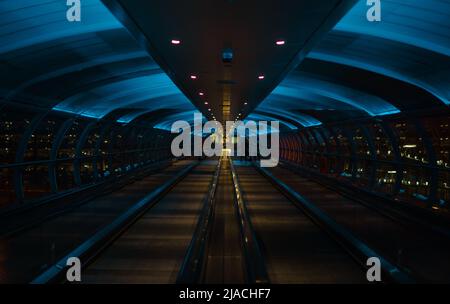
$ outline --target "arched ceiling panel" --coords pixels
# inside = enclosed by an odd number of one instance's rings
[[[377,96],[371,95],[353,88],[320,79],[311,74],[293,73],[280,84],[256,109],[256,111],[275,112],[284,112],[284,116],[288,115],[295,116],[293,113],[300,111],[304,113],[309,110],[318,111],[338,111],[342,113],[349,112],[349,118],[354,116],[355,112],[360,112],[359,117],[368,116],[381,116],[395,114],[401,112],[396,107],[389,102]],[[319,125],[321,122],[317,115],[308,115],[304,114],[296,119],[305,127]]]
[[[72,36],[76,36],[88,33],[93,33],[122,27],[120,23],[114,18],[99,0],[82,0],[83,10],[83,22],[68,22],[65,17],[68,9],[66,1],[52,0],[54,1],[36,0],[4,0],[0,2],[0,40],[3,42],[0,45],[0,53],[4,53],[23,48],[48,41],[53,41]]]
[[[268,105],[269,106],[260,107],[258,111],[255,111],[255,113],[263,114],[267,116],[273,116],[278,119],[283,120],[294,123],[303,127],[308,127],[321,125],[321,122],[315,118],[309,115],[297,112],[297,113],[289,110],[285,110],[281,107]]]
[[[365,0],[359,1],[335,27],[335,30],[356,33],[363,35],[367,35],[395,41],[445,55],[450,57],[450,2],[446,0],[382,0],[382,9],[381,22],[368,22],[366,18],[366,14],[368,7]]]
[[[450,80],[450,0],[432,0],[428,1],[418,0],[391,0],[382,2],[382,22],[367,22],[366,17],[367,8],[365,1],[360,1],[308,55],[309,58],[331,62],[366,70],[400,80],[419,87],[431,93],[445,105],[450,105],[450,88],[448,84]]]
[[[128,32],[105,7],[100,0],[82,0],[82,22],[69,22],[65,19],[68,8],[66,1],[32,0],[5,0],[0,2],[0,73],[9,77],[3,77],[0,86],[0,102],[24,103],[39,107],[57,110],[97,119],[106,118],[114,111],[124,112],[117,120],[125,124],[144,114],[165,108],[180,111],[191,111],[195,108],[191,103],[178,89],[147,53],[142,49]]]
[[[382,1],[382,22],[369,22],[366,17],[368,6],[366,0],[360,0],[337,24],[309,53],[306,60],[279,85],[255,110],[258,111],[279,109],[311,115],[321,121],[331,121],[338,117],[342,119],[353,119],[367,115],[376,116],[396,114],[400,111],[414,111],[423,109],[449,106],[450,94],[450,1],[394,0]]]
[[[447,105],[450,103],[450,87],[447,85],[450,81],[450,62],[449,57],[423,49],[417,48],[391,41],[381,40],[378,38],[333,31],[321,42],[319,46],[308,55],[309,58],[345,65],[366,70],[399,80],[419,87],[431,93],[443,103]]]
[[[192,110],[190,111],[186,111],[177,113],[166,117],[157,121],[153,128],[155,128],[168,131],[171,131],[172,125],[174,123],[177,121],[184,121],[188,122],[191,126],[191,129],[194,124],[194,117],[197,113],[197,115],[202,115],[202,123],[206,122],[206,118],[198,111],[196,110]]]
[[[244,120],[245,123],[251,120],[252,121],[257,121],[255,122],[264,121],[270,122],[273,121],[279,121],[280,125],[280,129],[285,128],[289,130],[297,130],[298,128],[293,124],[285,120],[279,120],[279,118],[271,115],[267,113],[261,114],[263,113],[252,113],[245,119]]]
[[[450,105],[450,0],[382,0],[382,22],[367,22],[366,17],[367,6],[365,0],[360,0],[313,49],[302,64],[283,81],[256,109],[258,114],[266,113],[305,126],[312,126],[340,117],[348,119],[366,116],[388,115],[410,110]],[[192,112],[195,107],[177,88],[147,53],[99,0],[82,0],[82,23],[66,21],[67,1],[53,0],[2,0],[0,4],[0,74],[5,75],[0,83],[0,102],[31,103],[36,106],[55,109],[95,118],[107,117],[113,111],[124,109],[119,121],[125,123],[162,109]],[[254,105],[249,99],[248,106],[237,110],[247,115]]]
[[[160,73],[152,75],[134,78],[107,84],[91,90],[79,93],[64,100],[54,107],[55,110],[73,113],[80,115],[88,115],[91,117],[101,118],[111,111],[120,108],[136,107],[154,109],[171,106],[180,109],[193,109],[193,107],[185,97],[179,93],[178,89],[164,73]],[[164,98],[171,95],[172,99],[159,102],[158,98]]]

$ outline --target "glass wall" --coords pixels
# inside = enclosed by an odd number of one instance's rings
[[[449,210],[450,188],[450,128],[450,113],[424,117],[401,117],[397,116],[386,118],[383,122],[380,118],[363,120],[355,123],[328,125],[301,130],[296,134],[282,135],[281,146],[283,151],[282,158],[294,162],[308,170],[318,171],[322,174],[337,177],[342,181],[416,206],[445,212]],[[288,144],[294,136],[298,136],[303,146],[293,146]],[[292,151],[288,155],[287,150]]]
[[[17,149],[18,149],[24,134],[30,127],[35,116],[34,112],[23,109],[18,109],[7,106],[3,106],[0,112],[0,193],[0,207],[4,207],[16,202],[16,190],[14,184],[15,174],[23,168],[16,166],[11,166],[9,165],[15,163],[18,156]]]
[[[170,144],[171,134],[161,130],[157,130],[145,125],[122,124],[71,116],[58,112],[41,113],[34,110],[20,109],[10,106],[3,106],[0,116],[0,208],[10,208],[22,204],[45,199],[49,196],[115,176],[121,175],[153,162],[170,159]]]
[[[437,184],[437,197],[436,208],[440,208],[446,206],[450,203],[450,127],[449,129],[450,120],[444,115],[437,117],[427,117],[422,119],[421,122],[425,129],[429,137],[435,154],[437,170],[438,171],[437,176],[438,180]]]

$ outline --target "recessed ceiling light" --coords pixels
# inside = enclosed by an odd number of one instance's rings
[[[190,77],[191,79],[196,80],[197,78],[197,76],[195,75],[191,75]]]
[[[276,45],[280,46],[285,44],[285,40],[277,40],[276,43]]]
[[[208,105],[208,102],[204,102],[205,105]]]
[[[247,105],[249,103],[245,102],[244,105]]]
[[[177,45],[181,44],[181,41],[177,39],[172,39],[171,42],[172,44]]]
[[[210,107],[208,110],[209,111],[211,111]]]
[[[258,78],[260,80],[262,80],[266,77],[263,75],[259,75]]]
[[[201,96],[204,96],[204,93],[203,92],[199,92],[200,97]]]

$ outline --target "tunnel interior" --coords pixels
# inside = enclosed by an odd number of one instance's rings
[[[261,134],[261,130],[244,134],[246,154],[233,158],[233,171],[223,156],[208,158],[202,155],[173,156],[171,144],[178,134],[171,129],[176,121],[184,121],[192,130],[189,137],[202,143],[209,137],[195,132],[195,114],[202,122],[248,122],[279,121],[279,127],[270,129],[271,136],[279,136],[279,165],[265,173],[282,180],[287,173],[277,172],[282,168],[297,176],[322,184],[324,196],[331,189],[363,197],[366,205],[381,201],[393,212],[420,219],[429,226],[449,227],[450,213],[450,1],[399,0],[383,1],[382,22],[367,22],[367,1],[219,1],[214,5],[207,1],[192,3],[186,1],[84,0],[81,6],[81,22],[68,22],[66,1],[35,0],[31,1],[3,0],[0,4],[0,196],[1,237],[6,239],[33,226],[33,222],[77,201],[87,201],[139,182],[143,177],[169,169],[174,177],[183,162],[201,161],[186,191],[211,186],[202,176],[212,175],[217,161],[222,162],[216,191],[220,221],[228,224],[230,213],[239,212],[239,204],[230,210],[220,206],[231,199],[226,197],[235,190],[231,179],[224,183],[225,176],[242,176],[239,183],[248,199],[252,182],[264,189],[268,186],[247,167],[260,158],[249,155],[249,141]],[[0,282],[30,280],[8,258],[8,250],[1,249]],[[257,212],[261,206],[252,203],[243,209],[256,214],[253,223],[267,249],[273,241],[259,225],[271,218]],[[450,277],[420,264],[412,273],[431,281],[450,282]],[[281,278],[274,257],[267,270],[273,282]],[[224,272],[211,267],[203,273],[205,282],[211,279],[210,271]],[[69,250],[65,247],[50,260],[55,262]],[[228,226],[235,233],[246,230],[235,223]],[[289,223],[289,216],[277,213],[273,216]],[[280,212],[289,207],[280,199]],[[246,276],[265,277],[257,271]],[[41,266],[33,268],[36,274],[45,269]],[[223,275],[233,281],[235,273]],[[218,227],[213,235],[225,234]],[[449,244],[447,240],[439,243],[446,248]],[[222,249],[216,243],[211,251]],[[403,263],[415,265],[415,259]],[[190,193],[185,202],[193,200]],[[177,199],[184,202],[182,193]]]

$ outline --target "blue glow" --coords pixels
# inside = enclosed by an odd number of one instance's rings
[[[109,56],[103,56],[92,59],[85,62],[70,65],[60,69],[54,70],[45,74],[40,74],[37,77],[29,79],[13,90],[6,96],[7,99],[17,93],[33,85],[43,81],[62,76],[77,71],[89,68],[95,66],[106,65],[104,64],[114,63],[137,58],[141,58],[148,57],[147,53],[143,51],[137,51],[135,52],[131,52],[124,54],[116,54]],[[151,68],[160,68],[155,65],[148,67]],[[122,69],[121,73],[127,72],[127,70]]]
[[[99,119],[99,117],[92,115],[91,115],[87,113],[78,113],[65,109],[60,109],[54,108],[53,111],[62,112],[70,114],[77,116],[79,116],[94,119]]]
[[[1,14],[0,23],[0,35],[2,43],[0,45],[0,53],[4,53],[36,44],[72,36],[112,29],[123,27],[108,10],[104,6],[100,0],[82,0],[82,22],[68,22],[66,18],[66,14],[68,7],[65,0],[59,1],[32,0],[32,6],[29,0],[2,0],[0,3],[0,10]]]
[[[201,114],[199,111],[195,110],[190,110],[192,111],[187,111],[171,115],[164,117],[164,119],[155,125],[154,128],[169,131],[171,131],[172,125],[177,121],[184,121],[188,122],[191,126],[194,124],[194,115],[197,114]],[[206,118],[202,115],[202,122],[204,123],[206,122]]]
[[[308,77],[292,74],[277,87],[272,93],[272,95],[294,98],[293,108],[298,104],[298,99],[313,100],[322,100],[316,104],[327,107],[327,99],[335,102],[331,103],[334,108],[336,106],[335,101],[348,105],[365,112],[371,116],[380,116],[392,114],[401,112],[397,108],[388,102],[378,97],[374,96],[346,87],[341,86],[325,81],[313,78],[312,76]],[[270,105],[273,109],[277,107],[276,103],[271,104],[271,95],[267,100],[263,102],[262,107]]]
[[[398,72],[389,67],[383,65],[383,63],[373,58],[375,62],[364,61],[354,58],[346,58],[344,53],[340,52],[340,55],[322,53],[313,51],[307,56],[310,58],[341,64],[362,69],[383,75],[417,86],[429,92],[446,104],[450,104],[450,100],[448,96],[450,96],[450,87],[441,88],[437,89],[430,84],[414,78],[412,77],[408,77],[406,72]],[[445,77],[443,74],[441,77]],[[448,79],[449,75],[446,76]]]
[[[351,32],[380,37],[387,40],[394,40],[406,44],[412,45],[419,48],[423,48],[449,56],[450,56],[450,2],[439,0],[392,0],[388,1],[382,1],[382,22],[368,22],[366,18],[366,14],[368,7],[365,1],[359,1],[347,15],[336,25],[335,30]]]
[[[290,120],[290,121],[294,121],[304,127],[318,126],[322,124],[319,120],[306,114],[300,114],[302,113],[295,114],[290,111],[281,109],[281,108],[274,105],[268,104],[263,104],[259,106],[257,111],[258,113],[262,112],[266,113],[262,115],[271,115],[268,113],[274,114],[278,116],[283,117]]]
[[[191,111],[195,108],[190,102],[154,62],[146,51],[140,48],[133,38],[123,26],[109,11],[100,0],[82,0],[82,22],[70,22],[65,18],[68,7],[65,0],[58,1],[38,0],[1,0],[0,5],[0,52],[5,67],[26,66],[36,62],[34,66],[27,69],[12,69],[12,81],[3,82],[0,88],[1,98],[24,100],[30,96],[30,91],[42,83],[44,87],[59,86],[55,91],[41,91],[35,101],[41,106],[50,108],[54,110],[95,119],[101,119],[113,111],[122,110],[126,114],[116,120],[120,123],[128,123],[139,116],[160,109],[179,111]],[[67,91],[72,95],[66,96]],[[74,83],[69,82],[76,79]]]
[[[142,109],[152,110],[169,107],[182,108],[194,108],[164,72],[147,76],[139,77],[111,83],[101,86],[97,88],[74,95],[64,100],[54,107],[54,110],[69,112],[81,115],[99,118],[103,117],[115,109],[130,107]],[[170,100],[162,103],[156,99],[172,96]],[[120,118],[124,121],[128,118]]]
[[[249,115],[248,115],[244,122],[247,122],[251,120],[258,122],[261,121],[267,121],[268,123],[271,121],[279,121],[280,125],[280,126],[284,126],[289,129],[292,130],[297,130],[298,128],[294,125],[288,122],[280,120],[277,119],[268,115],[257,113],[253,113]]]
[[[365,1],[361,0],[353,8],[317,46],[309,53],[307,57],[349,66],[370,71],[414,85],[427,91],[447,105],[450,104],[450,38],[450,1],[430,0],[398,0],[382,1],[382,22],[368,22],[366,18],[367,6]]]

